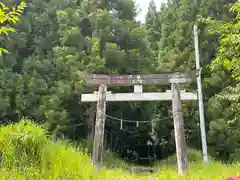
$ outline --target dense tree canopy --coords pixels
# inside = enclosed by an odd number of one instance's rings
[[[211,69],[214,71],[228,71],[229,77],[233,76],[231,77],[235,80],[230,85],[224,88],[222,92],[213,97],[210,101],[214,108],[212,111],[212,115],[215,108],[220,108],[224,111],[215,111],[216,112],[214,116],[215,120],[211,122],[210,127],[210,143],[214,146],[218,153],[218,157],[224,159],[224,160],[228,159],[236,161],[239,160],[239,137],[240,133],[239,129],[240,115],[239,117],[240,107],[240,95],[240,86],[239,79],[240,71],[239,67],[240,63],[240,31],[239,27],[240,7],[240,3],[236,3],[231,7],[231,11],[236,13],[235,18],[230,22],[223,23],[219,27],[215,29],[220,35],[219,41],[219,45],[217,49],[217,55],[213,62],[212,60]],[[215,21],[211,24],[215,25],[220,23]]]
[[[212,156],[225,160],[234,160],[240,157],[239,148],[240,144],[239,139],[240,135],[238,119],[240,86],[239,81],[239,27],[239,3],[231,4],[236,1],[198,0],[188,0],[168,1],[157,10],[157,6],[151,0],[145,24],[135,21],[138,10],[134,0],[74,0],[70,1],[50,0],[35,0],[30,2],[20,21],[16,26],[16,33],[9,33],[8,38],[0,42],[0,46],[8,49],[9,53],[0,57],[0,117],[2,123],[16,122],[23,117],[28,117],[39,123],[44,123],[50,132],[58,137],[64,137],[75,141],[92,140],[96,108],[96,104],[90,103],[80,103],[81,93],[92,93],[95,89],[84,86],[84,74],[89,73],[120,74],[145,74],[176,71],[187,71],[195,69],[195,63],[193,37],[193,24],[199,22],[200,53],[203,78],[205,112],[209,149]],[[135,123],[124,123],[121,130],[119,121],[107,117],[105,147],[121,155],[129,154],[129,158],[133,158],[137,152],[139,156],[146,157],[148,153],[144,149],[148,140],[154,139],[156,156],[162,159],[175,151],[174,132],[171,118],[160,121],[160,119],[171,116],[171,102],[156,102],[112,103],[108,102],[107,107],[107,114],[116,118],[136,121],[140,122],[138,127]],[[183,106],[188,147],[201,148],[197,102],[187,102]],[[108,91],[119,92],[132,92],[132,87],[112,87]],[[164,91],[171,87],[163,86],[145,87],[145,91]],[[16,1],[12,0],[2,2],[9,7]],[[201,20],[210,17],[214,23],[207,23]],[[152,128],[152,123],[141,123],[141,121],[150,121],[156,120]],[[188,90],[195,90],[196,86],[183,87]],[[215,23],[222,24],[218,29]],[[211,64],[216,71],[211,71]],[[23,9],[25,4],[20,4]],[[228,12],[231,7],[233,11]]]

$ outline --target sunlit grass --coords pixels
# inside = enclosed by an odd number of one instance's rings
[[[16,124],[3,127],[0,128],[0,150],[3,154],[3,167],[0,171],[0,179],[7,180],[23,180],[27,179],[42,180],[53,180],[57,179],[72,180],[155,180],[159,179],[163,180],[186,179],[198,180],[203,179],[209,179],[213,180],[225,179],[229,176],[235,176],[240,175],[240,164],[224,165],[218,162],[212,161],[206,164],[201,164],[201,153],[194,150],[189,150],[189,158],[190,162],[189,166],[189,170],[184,176],[180,177],[177,175],[176,162],[176,157],[172,156],[156,165],[159,169],[159,173],[145,175],[141,174],[134,175],[130,172],[127,172],[122,169],[131,166],[116,158],[109,152],[105,156],[105,162],[108,168],[112,164],[118,168],[112,169],[102,169],[99,171],[94,167],[89,158],[89,157],[83,148],[76,148],[69,143],[70,142],[60,141],[53,143],[47,138],[45,129],[29,121],[24,120]]]

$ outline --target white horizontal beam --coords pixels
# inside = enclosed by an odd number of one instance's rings
[[[171,93],[173,91],[171,90],[167,90],[165,91]],[[186,92],[186,90],[180,90],[180,92]]]
[[[168,92],[161,92],[157,93],[115,93],[117,94],[109,93],[107,94],[106,99],[108,101],[113,101],[117,102],[122,101],[167,101],[172,100],[172,93]],[[81,101],[84,102],[96,102],[98,94],[82,94],[81,97]],[[181,100],[197,100],[197,93],[189,92],[185,92],[180,94],[181,96]]]

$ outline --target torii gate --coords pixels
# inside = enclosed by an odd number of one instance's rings
[[[185,135],[183,116],[182,113],[181,100],[187,101],[190,100],[198,100],[197,93],[193,92],[180,91],[179,84],[187,84],[196,81],[198,75],[198,71],[193,71],[188,73],[180,73],[180,72],[160,74],[144,75],[100,75],[98,74],[88,75],[84,78],[87,86],[99,86],[99,91],[92,94],[82,94],[81,99],[82,102],[97,102],[97,109],[96,118],[94,139],[92,159],[94,163],[101,163],[102,161],[103,146],[104,134],[106,105],[106,101],[111,101],[115,102],[124,101],[167,101],[172,100],[173,111],[174,121],[174,126],[177,157],[179,175],[188,169],[187,150]],[[161,92],[143,92],[143,85],[168,85],[171,84],[171,91]],[[134,93],[117,93],[107,92],[107,86],[134,86]]]

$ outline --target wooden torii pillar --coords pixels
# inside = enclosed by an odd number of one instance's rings
[[[184,123],[181,104],[181,100],[187,101],[190,100],[197,100],[198,98],[196,93],[190,92],[180,91],[179,84],[187,84],[191,82],[196,81],[197,75],[196,71],[193,71],[189,73],[169,73],[163,74],[141,75],[99,75],[95,74],[91,75],[87,75],[85,79],[87,86],[99,86],[99,91],[91,94],[82,94],[81,99],[82,102],[97,102],[97,109],[96,118],[94,139],[92,159],[94,163],[98,164],[103,162],[102,161],[104,134],[106,106],[107,101],[117,102],[128,101],[167,101],[172,100],[174,123],[174,127],[177,157],[177,161],[178,171],[181,176],[188,168],[187,151],[185,136]],[[168,85],[171,84],[171,91],[161,92],[143,92],[143,85]],[[117,93],[107,92],[107,86],[134,86],[134,93]]]

